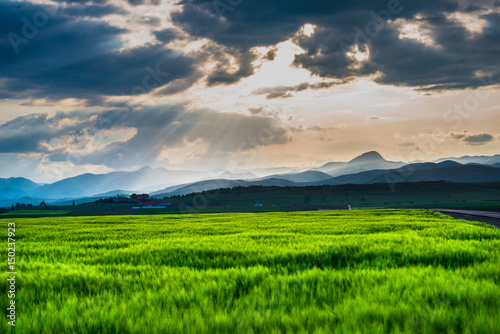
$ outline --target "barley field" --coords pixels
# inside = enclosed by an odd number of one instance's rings
[[[0,326],[0,332],[33,333],[443,333],[500,333],[500,230],[485,224],[456,220],[438,213],[421,210],[357,210],[339,211],[276,213],[244,213],[177,215],[24,218],[0,219],[4,251],[7,255],[7,223],[16,223],[16,328],[9,326],[6,316]],[[2,291],[8,291],[7,274],[4,269],[0,285]],[[2,305],[8,305],[7,293],[1,293]]]

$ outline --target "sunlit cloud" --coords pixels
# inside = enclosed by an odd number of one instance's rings
[[[353,45],[350,51],[349,51],[345,54],[350,58],[355,60],[359,62],[361,62],[365,61],[369,59],[369,48],[367,47],[366,46],[364,51],[362,51],[360,50],[358,45]]]
[[[399,39],[405,39],[414,40],[427,46],[436,46],[431,34],[431,30],[425,28],[425,26],[421,23],[417,23],[405,21],[406,20],[399,19],[394,23],[400,25],[400,30]]]
[[[466,28],[470,33],[478,34],[482,33],[483,29],[488,24],[487,20],[480,18],[480,14],[462,13],[450,13],[447,17],[452,20],[456,21]]]

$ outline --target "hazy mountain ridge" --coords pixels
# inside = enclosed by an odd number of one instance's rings
[[[156,196],[184,194],[221,188],[256,185],[269,186],[269,185],[288,186],[358,184],[386,182],[449,181],[458,182],[483,182],[500,181],[500,159],[500,155],[441,159],[437,162],[430,162],[406,164],[402,162],[387,161],[378,152],[372,151],[363,154],[347,162],[330,162],[316,168],[298,169],[284,167],[236,172],[218,171],[206,172],[145,167],[133,172],[122,171],[105,174],[84,174],[62,180],[49,184],[41,185],[24,178],[0,178],[0,206],[8,206],[16,201],[36,204],[43,200],[50,202],[68,202],[73,199],[96,198],[136,192],[146,192]],[[279,171],[280,173],[260,176],[256,176],[264,171]]]
[[[24,178],[0,178],[0,198],[12,198],[14,194],[16,198],[25,196],[32,192],[36,189],[40,187],[40,185],[28,179]]]
[[[287,174],[276,174],[261,178],[256,180],[276,179],[281,179],[296,182],[311,182],[325,180],[332,177],[328,174],[318,171],[309,170],[304,172],[299,173]]]
[[[106,174],[92,174],[88,173],[65,179],[38,188],[32,195],[43,198],[54,199],[94,196],[119,189],[128,192],[151,192],[167,185],[175,185],[180,183],[195,182],[211,178],[211,174],[206,172],[179,170],[170,170],[163,168],[157,168],[145,167],[136,171],[130,172],[114,172]],[[250,173],[245,174],[217,172],[212,174],[226,178],[256,177]]]
[[[155,193],[155,197],[166,197],[176,195],[184,195],[196,192],[209,191],[217,189],[226,188],[242,187],[253,186],[295,186],[301,183],[297,183],[292,181],[274,178],[269,179],[255,181],[251,180],[227,180],[223,179],[203,181],[198,182],[184,186],[172,191],[166,192],[160,191]]]
[[[344,175],[332,178],[326,181],[329,183],[318,182],[313,185],[319,185],[323,184],[334,185],[346,184],[350,183],[355,184],[383,183],[388,182],[396,182],[390,180],[395,178],[405,179],[405,176],[411,175],[417,171],[436,169],[453,166],[462,166],[461,164],[450,161],[446,161],[439,163],[418,163],[410,164],[394,169],[377,169],[363,172]],[[378,178],[383,175],[387,180],[382,181]],[[400,182],[412,182],[410,181],[397,181]]]
[[[436,162],[441,162],[447,160],[458,162],[463,164],[476,163],[480,164],[489,165],[500,164],[500,154],[496,154],[498,155],[490,156],[473,156],[453,157],[444,159],[440,159],[433,161]]]
[[[336,168],[326,173],[333,177],[363,172],[373,170],[384,170],[397,168],[402,166],[406,164],[402,162],[397,162],[389,161],[385,160],[379,153],[375,151],[370,151],[372,152],[367,152],[353,159],[342,166],[340,165]]]
[[[311,169],[311,171],[319,171],[325,173],[326,173],[330,172],[347,164],[346,162],[328,162],[321,166],[316,168]]]
[[[159,192],[156,193],[157,197],[177,195],[184,195],[193,192],[198,192],[212,190],[219,188],[230,188],[238,186],[260,185],[267,186],[275,185],[284,186],[308,186],[331,185],[356,184],[390,183],[411,182],[436,181],[446,181],[460,183],[487,182],[500,182],[500,168],[490,166],[478,165],[463,165],[453,161],[446,161],[439,163],[419,163],[406,165],[403,167],[386,170],[373,170],[334,177],[326,180],[311,182],[294,182],[289,180],[274,178],[270,178],[257,181],[250,180],[242,182],[234,181],[234,183],[194,183],[171,191]]]

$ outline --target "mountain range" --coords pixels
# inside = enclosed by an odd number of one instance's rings
[[[500,164],[500,154],[492,156],[465,156],[457,158],[452,158],[440,159],[433,162],[441,162],[447,160],[454,161],[463,164],[469,164],[473,163],[478,164],[491,165]]]
[[[17,202],[37,204],[43,199],[48,203],[68,204],[74,199],[77,203],[86,202],[103,197],[110,197],[119,194],[129,195],[134,192],[151,194],[156,197],[179,195],[222,188],[259,185],[266,186],[295,186],[386,183],[433,181],[447,181],[464,183],[500,181],[500,155],[442,159],[431,162],[406,164],[402,162],[387,161],[377,152],[373,151],[362,154],[348,162],[330,162],[318,167],[313,167],[305,170],[285,167],[245,171],[241,172],[214,171],[208,172],[145,167],[133,172],[114,172],[106,174],[84,174],[62,180],[49,184],[42,185],[25,178],[0,178],[0,207],[5,207]]]

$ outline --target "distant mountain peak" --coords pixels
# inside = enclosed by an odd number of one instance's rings
[[[328,162],[320,166],[319,168],[325,168],[327,167],[340,165],[345,164],[345,162],[333,161],[332,162]]]
[[[149,166],[145,166],[143,167],[137,171],[141,172],[148,172],[153,170],[154,169]]]
[[[361,163],[378,162],[386,162],[386,161],[378,152],[374,151],[369,151],[371,152],[366,152],[350,161],[349,162],[348,164],[357,164]]]

